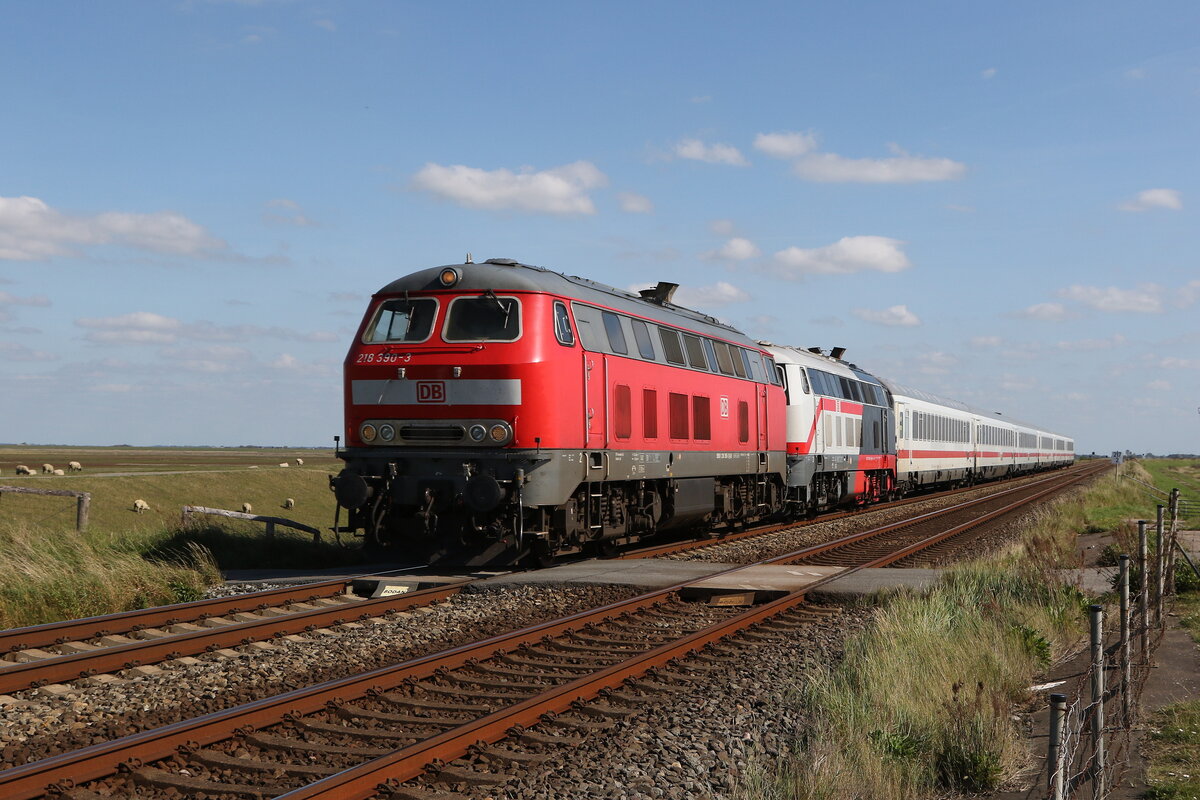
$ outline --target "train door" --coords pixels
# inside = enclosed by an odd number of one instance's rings
[[[584,359],[584,381],[585,389],[584,396],[585,432],[585,450],[602,450],[606,445],[606,426],[607,360],[603,354],[585,350]]]

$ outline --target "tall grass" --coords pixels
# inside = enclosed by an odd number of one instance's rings
[[[62,619],[84,617],[201,598],[206,586],[220,580],[220,574],[208,551],[201,547],[189,547],[166,559],[149,560],[108,543],[90,541],[73,533],[51,536],[24,526],[0,527],[0,566],[6,577],[0,584],[0,628],[18,627]]]
[[[1028,689],[1033,677],[1072,650],[1082,634],[1086,597],[1058,577],[1062,568],[1075,566],[1074,536],[1098,519],[1120,520],[1123,507],[1137,507],[1129,482],[1101,481],[1037,514],[1020,543],[1003,552],[946,571],[941,581],[927,593],[901,592],[881,601],[871,626],[847,643],[844,659],[799,687],[796,698],[814,724],[768,779],[758,775],[743,797],[815,800],[854,798],[920,798],[950,791],[990,791],[1019,765],[1025,749],[1011,719],[1011,708],[1030,699]]]

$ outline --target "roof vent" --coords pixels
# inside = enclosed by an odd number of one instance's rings
[[[820,355],[824,355],[823,351],[818,347],[809,347],[807,351]]]
[[[835,347],[830,351],[830,356],[835,359],[839,359],[840,360],[846,351],[846,348],[842,347]]]
[[[679,284],[668,282],[660,282],[653,288],[640,290],[639,294],[642,299],[661,305],[670,302]]]
[[[473,264],[473,258],[472,253],[468,252],[465,259],[464,264]]]
[[[518,266],[519,262],[513,259],[505,258],[489,258],[483,263],[505,266]]]

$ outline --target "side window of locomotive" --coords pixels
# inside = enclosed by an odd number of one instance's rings
[[[782,378],[775,361],[773,358],[768,356],[765,360],[768,379],[778,385],[782,385]]]
[[[766,380],[762,365],[761,354],[748,351],[748,356],[750,368],[750,375],[751,379],[757,382],[765,382]]]
[[[810,387],[808,375],[806,370],[802,368],[796,368],[801,378],[801,388],[804,394],[812,394],[812,391]]]
[[[424,342],[430,337],[434,320],[437,312],[437,301],[432,298],[418,298],[414,299],[393,299],[384,301],[380,306],[376,316],[372,323],[367,329],[364,341],[368,343],[385,342]]]
[[[738,377],[747,378],[747,366],[744,359],[744,350],[734,345],[729,345],[729,348],[735,373]]]
[[[664,350],[667,362],[681,366],[685,365],[684,354],[678,332],[667,328],[659,327],[659,334]]]
[[[779,378],[781,379],[785,395],[785,403],[789,405],[791,404],[790,382],[787,376],[787,371],[785,367],[778,367],[779,373]]]
[[[561,344],[565,346],[573,346],[575,342],[575,338],[572,330],[568,313],[564,303],[556,301],[554,304],[554,322],[556,339]]]
[[[731,376],[735,374],[733,366],[733,360],[729,351],[729,347],[727,343],[718,341],[713,342],[717,358],[717,362],[719,369],[723,374]]]
[[[688,364],[691,367],[704,370],[709,369],[705,356],[704,349],[702,344],[700,338],[692,335],[683,334],[683,342],[685,347]]]
[[[634,336],[638,349],[639,353],[643,359],[654,361],[656,359],[653,344],[649,333],[647,324],[640,320],[631,320]]]
[[[625,355],[628,354],[628,348],[622,327],[620,317],[610,312],[602,312],[602,318],[610,347],[614,353]]]
[[[514,297],[499,297],[490,292],[480,296],[455,298],[450,305],[442,337],[448,342],[471,341],[514,341],[521,335],[520,302]]]

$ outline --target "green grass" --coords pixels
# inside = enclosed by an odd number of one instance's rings
[[[333,544],[327,531],[333,520],[334,503],[327,476],[341,467],[329,451],[149,448],[24,449],[0,447],[0,484],[91,492],[89,529],[76,533],[74,498],[4,493],[0,500],[0,627],[13,627],[194,599],[209,585],[220,580],[220,569],[259,567],[309,568],[359,562],[361,550]],[[278,528],[274,540],[266,539],[263,524],[202,515],[186,526],[181,524],[181,507],[188,505],[238,510],[248,501],[256,514],[286,518],[326,531],[321,543],[314,543],[310,534]],[[12,478],[12,466],[19,463],[38,468],[43,461],[62,466],[74,459],[84,464],[83,474]],[[134,499],[145,499],[151,510],[140,514],[132,510]],[[282,508],[285,498],[295,500],[294,508]],[[303,468],[294,464],[296,456],[305,459]]]
[[[1183,500],[1189,501],[1194,508],[1200,509],[1200,460],[1172,459],[1149,459],[1139,462],[1150,476],[1150,482],[1166,493],[1175,488],[1179,489]],[[1200,514],[1193,514],[1191,518],[1182,517],[1181,522],[1192,528],[1200,524]],[[1166,505],[1166,500],[1155,500]]]
[[[1149,787],[1146,796],[1155,800],[1193,800],[1200,797],[1200,698],[1155,710],[1150,722],[1152,731],[1145,751],[1149,762],[1147,773]],[[1179,614],[1182,626],[1200,643],[1200,593],[1189,592],[1180,596],[1175,600],[1174,611]]]
[[[1073,648],[1085,628],[1087,597],[1055,578],[1058,568],[1074,566],[1076,534],[1104,522],[1112,524],[1146,513],[1129,481],[1098,480],[1087,490],[1040,513],[1018,547],[947,571],[939,585],[925,593],[903,592],[882,600],[870,628],[847,642],[845,658],[796,689],[796,700],[812,723],[791,754],[778,762],[772,774],[754,774],[741,795],[745,798],[801,798],[805,800],[865,797],[896,800],[992,790],[1019,765],[1025,746],[1011,719],[1011,708],[1030,700],[1028,688],[1042,671]]]

